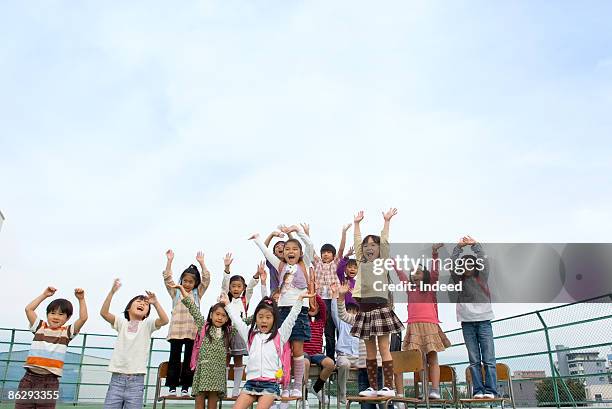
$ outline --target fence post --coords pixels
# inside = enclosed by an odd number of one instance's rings
[[[87,333],[86,333],[84,334],[83,335],[83,341],[81,347],[81,351],[77,378],[76,393],[75,401],[73,404],[75,407],[79,400],[80,388],[81,381],[82,377],[82,367],[87,337]]]
[[[151,338],[150,342],[149,355],[148,359],[146,376],[145,381],[145,389],[144,400],[143,405],[146,406],[148,391],[149,378],[151,367],[150,368],[151,363],[152,355],[153,350],[154,338]]]
[[[551,348],[549,335],[548,328],[546,324],[541,315],[540,311],[536,311],[536,314],[540,321],[543,326],[544,330],[549,360],[549,365],[550,365],[552,380],[555,402],[558,409],[560,406],[560,402],[559,393],[556,381],[557,377],[556,376],[556,369],[554,366],[554,362]]]
[[[1,400],[1,396],[4,396],[4,390],[9,367],[11,361],[14,342],[15,340],[15,328],[11,329],[11,339],[8,353],[8,357],[2,379],[2,387],[0,397]]]

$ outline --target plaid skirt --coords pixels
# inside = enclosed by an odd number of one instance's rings
[[[369,339],[372,337],[386,335],[393,333],[400,333],[404,328],[404,326],[395,313],[395,312],[385,305],[371,310],[372,311],[360,311],[355,318],[355,323],[351,330],[351,335],[363,339]]]

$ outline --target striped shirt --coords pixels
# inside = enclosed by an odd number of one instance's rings
[[[309,341],[304,342],[303,351],[311,356],[323,353],[323,337],[326,320],[326,306],[322,299],[318,296],[316,296],[316,301],[318,305],[319,311],[318,315],[314,319],[310,318],[311,337]]]
[[[179,302],[174,305],[172,310],[170,323],[166,339],[195,339],[197,329],[193,318],[186,307],[181,301],[183,297],[178,291]],[[165,286],[174,303],[178,290],[172,287],[175,283],[170,272],[164,270],[163,275]],[[203,270],[201,274],[201,282],[197,289],[199,297],[201,300],[210,283],[210,274],[208,270]],[[194,297],[194,292],[190,291],[188,296],[195,302]],[[199,299],[196,305],[199,305],[200,301]]]
[[[64,362],[68,344],[76,335],[73,332],[71,325],[51,329],[48,324],[38,317],[30,329],[34,336],[24,367],[30,368],[35,372],[40,373],[47,372],[62,377]]]

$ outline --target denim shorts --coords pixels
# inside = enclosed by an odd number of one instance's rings
[[[306,353],[304,353],[304,359],[307,359],[311,364],[315,364],[316,365],[321,366],[322,361],[329,357],[323,354],[310,355]]]
[[[277,399],[280,395],[280,388],[278,383],[273,381],[265,381],[247,380],[242,391],[250,395],[274,395]]]
[[[302,307],[301,311],[297,318],[293,327],[289,341],[309,341],[311,337],[311,333],[310,322],[308,315],[308,307]],[[282,324],[293,307],[284,306],[279,308],[279,312],[280,324]]]

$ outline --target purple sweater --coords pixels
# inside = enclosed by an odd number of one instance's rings
[[[348,257],[343,257],[339,262],[336,270],[340,283],[344,284],[348,280],[349,285],[350,289],[353,289],[355,285],[355,278],[349,278],[345,276],[346,267],[348,263],[349,259]],[[358,304],[354,299],[351,292],[345,293],[345,304],[353,303],[354,304]]]
[[[278,272],[274,266],[268,261],[266,259],[266,264],[269,270],[270,274],[270,291],[272,292],[277,288],[279,287],[279,276]]]

